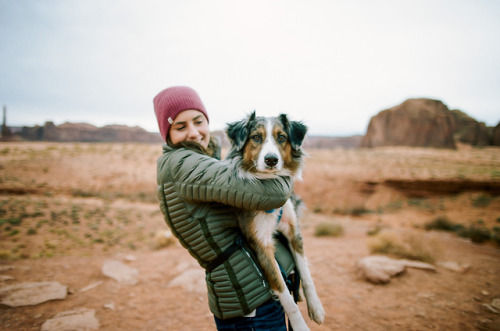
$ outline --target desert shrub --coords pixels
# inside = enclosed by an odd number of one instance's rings
[[[86,191],[81,189],[73,189],[72,194],[72,196],[77,197],[87,198],[90,197],[95,197],[99,195],[95,193],[90,191]]]
[[[363,206],[357,206],[359,207],[355,207],[349,210],[349,214],[352,216],[360,216],[364,214],[370,213],[373,212],[369,210]]]
[[[457,225],[453,223],[445,216],[439,216],[434,219],[425,225],[425,229],[428,230],[434,230],[451,231],[455,231],[457,227]]]
[[[467,227],[462,227],[457,230],[458,235],[465,238],[469,238],[472,242],[477,243],[482,243],[492,239],[492,235],[490,230],[486,227],[485,227],[481,221],[477,221],[477,222]]]
[[[483,194],[473,199],[472,200],[472,205],[477,208],[486,207],[490,205],[492,198],[493,197]]]
[[[497,226],[492,229],[491,238],[491,240],[498,245],[500,245],[500,227]]]
[[[380,212],[393,212],[399,210],[401,210],[403,206],[403,201],[399,200],[391,202],[390,203],[384,206],[379,208],[380,210]]]
[[[11,218],[6,218],[0,219],[0,225],[7,224],[12,226],[16,226],[21,225],[22,221],[22,219],[21,218],[13,217]]]
[[[318,237],[322,237],[326,236],[337,237],[343,235],[344,231],[344,228],[339,224],[327,222],[322,222],[315,227],[315,230],[314,235]]]
[[[321,213],[323,212],[321,207],[320,206],[316,206],[312,209],[313,213],[317,214],[320,213]]]
[[[401,258],[433,263],[436,259],[435,254],[438,250],[435,244],[434,244],[428,240],[423,240],[423,238],[412,235],[401,235],[391,231],[383,231],[369,239],[368,244],[371,253],[383,254]]]
[[[0,260],[7,260],[12,258],[12,254],[11,251],[7,250],[0,250]]]
[[[383,226],[379,225],[376,225],[375,227],[367,231],[367,235],[370,236],[374,236],[378,234],[383,230]]]

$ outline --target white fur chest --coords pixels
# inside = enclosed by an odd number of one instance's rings
[[[273,235],[276,229],[278,221],[278,214],[280,211],[280,209],[277,209],[272,212],[261,211],[257,212],[253,221],[254,223],[254,229],[256,236],[261,243],[265,246],[273,246],[274,244],[273,239]]]

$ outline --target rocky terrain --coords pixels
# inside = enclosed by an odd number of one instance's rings
[[[498,330],[500,326],[500,251],[496,235],[500,222],[500,149],[489,147],[477,149],[459,143],[456,150],[398,147],[366,149],[309,150],[302,182],[296,183],[296,190],[308,207],[301,222],[306,252],[319,293],[327,314],[324,325],[320,326],[308,321],[311,330]],[[0,330],[215,330],[213,319],[208,309],[202,270],[182,247],[169,237],[156,201],[155,186],[156,159],[161,152],[161,144],[112,143],[24,143],[0,143]],[[385,280],[375,283],[360,266],[369,264],[381,273]],[[438,220],[446,220],[455,227],[450,231],[428,230]],[[479,239],[454,230],[460,225],[464,229],[476,229],[489,236]],[[364,259],[374,255],[392,258],[384,264]],[[414,260],[425,262],[429,267],[415,267]],[[307,317],[306,303],[298,304]]]

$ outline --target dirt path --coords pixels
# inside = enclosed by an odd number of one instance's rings
[[[488,246],[479,246],[444,233],[433,233],[428,235],[437,236],[446,248],[441,254],[441,261],[453,261],[471,266],[467,272],[462,273],[437,267],[437,273],[413,269],[394,279],[388,285],[373,285],[356,277],[355,262],[369,253],[366,243],[368,237],[366,232],[373,226],[370,221],[343,219],[313,214],[308,214],[309,222],[304,227],[306,249],[315,281],[327,314],[323,327],[307,322],[313,330],[500,330],[500,315],[485,307],[495,298],[500,298],[500,251]],[[182,287],[169,287],[169,282],[184,271],[199,268],[185,250],[176,245],[168,248],[88,257],[59,257],[1,263],[14,268],[0,274],[13,276],[15,282],[55,280],[69,287],[71,293],[66,300],[48,302],[36,306],[12,308],[0,307],[0,330],[39,330],[44,321],[51,318],[58,312],[82,307],[94,309],[101,326],[100,330],[214,330],[214,324],[208,308],[204,286],[199,284],[190,290]],[[103,275],[101,269],[106,258],[120,260],[139,270],[139,282],[135,285],[125,285]],[[346,233],[341,237],[314,237],[312,232],[316,223],[326,221],[340,222],[344,227]],[[79,292],[84,287],[97,282],[103,282],[96,287],[85,292]],[[307,315],[305,303],[299,303],[303,314]]]
[[[500,299],[500,249],[492,244],[473,244],[450,233],[428,232],[422,229],[426,223],[438,217],[446,217],[452,222],[467,226],[479,223],[493,233],[500,223],[500,196],[487,191],[464,192],[451,195],[429,191],[428,180],[485,182],[500,182],[500,153],[494,148],[449,150],[405,148],[383,148],[370,150],[328,150],[308,151],[303,183],[297,183],[296,189],[309,208],[302,223],[306,251],[314,279],[327,314],[324,326],[308,323],[313,330],[500,330],[500,310],[492,307],[493,299]],[[80,308],[94,309],[102,330],[214,330],[213,318],[208,308],[202,271],[184,249],[177,245],[154,250],[154,234],[165,227],[155,196],[155,160],[161,153],[161,146],[140,144],[112,144],[4,143],[0,150],[0,274],[14,279],[0,281],[0,287],[26,282],[55,280],[69,287],[70,293],[65,300],[48,302],[34,306],[12,308],[0,305],[0,330],[39,330],[44,322],[60,312]],[[357,260],[370,254],[368,244],[372,238],[368,233],[380,228],[391,228],[398,238],[414,236],[430,250],[439,263],[450,261],[471,267],[463,273],[436,266],[437,272],[410,269],[386,285],[373,285],[357,277],[355,268]],[[109,259],[118,260],[138,270],[139,276],[137,285],[124,285],[104,275],[101,267]],[[316,237],[313,232],[319,223],[334,223],[343,226],[344,234],[338,237]],[[190,282],[188,288],[169,285],[176,277],[192,271],[201,277]],[[387,185],[387,180],[420,184],[416,193]],[[302,313],[307,316],[305,303],[299,303]],[[90,285],[95,287],[81,292]]]

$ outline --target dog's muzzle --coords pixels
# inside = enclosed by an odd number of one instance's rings
[[[277,155],[269,153],[265,155],[264,160],[265,164],[269,167],[275,167],[277,164],[279,160]]]

